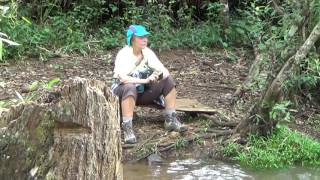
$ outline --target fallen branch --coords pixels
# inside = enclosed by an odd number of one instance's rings
[[[212,70],[216,71],[219,66],[223,64],[221,63],[217,63],[210,61],[203,61],[203,64],[209,66]]]
[[[133,148],[137,146],[136,144],[123,144],[122,147],[124,149],[128,149]]]
[[[207,133],[199,135],[195,135],[189,138],[187,138],[184,140],[188,142],[188,144],[193,142],[194,141],[198,139],[210,139],[217,138],[217,137],[230,135],[234,132],[231,130],[217,130],[216,133]],[[162,152],[170,150],[174,147],[175,147],[175,143],[171,144],[168,144],[168,146],[158,150],[160,152]]]
[[[230,135],[232,132],[232,130],[225,130],[211,129],[207,129],[205,130],[206,134],[214,134],[218,136]],[[196,132],[203,132],[203,129],[200,128],[195,131]],[[206,135],[203,136],[203,138],[208,139],[206,137],[208,136]]]
[[[232,134],[234,132],[231,130],[217,130],[213,131],[213,130],[211,131],[215,133],[206,133],[198,135],[198,134],[188,138],[184,138],[185,141],[189,144],[199,139],[211,139],[216,138],[222,136],[227,136]],[[144,143],[144,145],[142,146],[149,145],[151,146],[156,145],[156,149],[146,153],[147,154],[142,155],[136,159],[129,162],[136,162],[141,160],[142,159],[146,158],[150,155],[156,152],[164,152],[168,151],[172,149],[176,146],[176,143],[172,142],[164,144],[152,143]],[[135,147],[134,145],[123,145],[123,148],[130,148]],[[134,153],[136,153],[135,151]]]
[[[221,131],[218,133],[207,133],[202,136],[198,137],[199,138],[207,139],[211,139],[222,136],[227,136],[232,134],[234,132],[231,130],[223,130],[225,131]]]
[[[150,137],[137,146],[133,151],[134,152],[136,152],[140,150],[144,145],[150,141],[157,135],[159,134],[156,134],[158,133],[154,134]]]
[[[168,146],[158,150],[160,151],[158,152],[164,152],[169,150],[173,148],[174,148],[175,144],[174,143],[170,145],[168,145]]]

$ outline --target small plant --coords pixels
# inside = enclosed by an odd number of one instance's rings
[[[198,135],[200,134],[195,134],[195,136],[193,140],[194,144],[199,145],[200,145],[200,146],[205,144],[205,140]]]
[[[290,111],[292,111],[289,107],[293,104],[289,101],[283,101],[280,103],[278,103],[273,106],[271,112],[269,113],[270,119],[280,121],[290,121],[292,119],[292,115],[291,115]]]
[[[206,119],[200,119],[200,130],[202,133],[206,133],[209,128],[211,127],[212,123],[210,120]]]
[[[145,145],[136,152],[135,152],[137,155],[137,157],[143,157],[147,154],[150,154],[157,153],[158,149],[157,148],[157,144],[153,144],[149,143]]]
[[[176,140],[174,146],[174,148],[177,149],[175,150],[180,149],[187,146],[188,142],[187,140],[183,138],[180,138]]]
[[[3,62],[4,61],[3,57],[4,47],[4,43],[8,44],[10,46],[17,46],[21,45],[17,43],[10,40],[9,40],[7,35],[1,32],[0,33],[0,62]]]
[[[222,153],[224,157],[234,157],[238,156],[240,151],[242,148],[243,147],[239,144],[234,142],[228,142],[224,147],[222,150]]]
[[[4,108],[8,107],[9,104],[8,101],[1,100],[0,103],[0,108]]]
[[[50,80],[46,83],[43,84],[43,88],[49,90],[53,88],[53,86],[57,85],[60,81],[60,78],[55,78],[51,80]]]

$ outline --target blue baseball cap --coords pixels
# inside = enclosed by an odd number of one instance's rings
[[[136,36],[146,36],[150,34],[146,29],[144,26],[140,25],[130,25],[127,31],[127,43],[130,47],[131,43],[131,39],[133,35]]]

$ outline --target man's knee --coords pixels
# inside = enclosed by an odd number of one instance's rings
[[[175,86],[175,82],[172,76],[168,76],[168,77],[163,80],[165,80],[165,84],[168,86],[173,87]]]
[[[165,96],[170,93],[170,92],[174,87],[175,89],[175,82],[172,76],[168,76],[168,77],[164,79],[163,95]]]
[[[127,83],[129,84],[124,84],[122,88],[123,88],[123,91],[121,99],[123,100],[130,96],[134,96],[133,97],[136,101],[137,97],[137,94],[136,85],[131,83]]]

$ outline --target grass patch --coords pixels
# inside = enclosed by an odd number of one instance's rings
[[[269,138],[260,137],[253,135],[250,136],[247,145],[245,146],[233,143],[229,143],[223,148],[222,152],[225,157],[233,157],[231,158],[238,161],[243,165],[258,169],[265,168],[283,168],[295,165],[308,166],[320,166],[320,143],[316,141],[308,136],[303,135],[295,131],[290,130],[287,126],[282,125],[278,125],[273,134]]]

